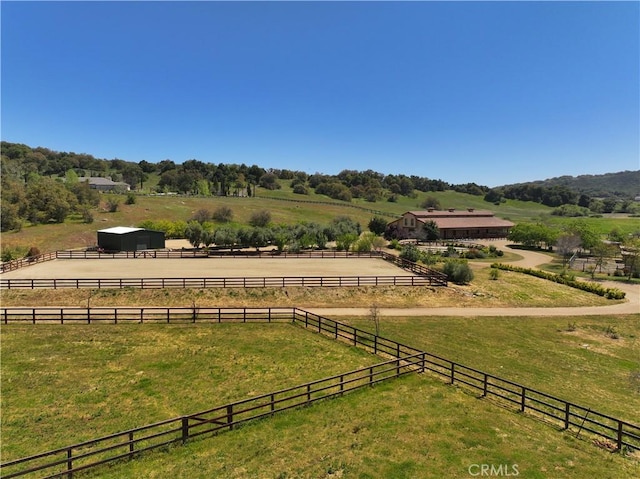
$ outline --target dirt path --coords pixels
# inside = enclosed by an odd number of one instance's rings
[[[383,316],[455,316],[459,317],[492,316],[573,316],[600,315],[613,315],[640,314],[640,285],[633,285],[619,282],[607,281],[601,281],[602,286],[623,290],[626,294],[626,302],[612,305],[583,307],[517,308],[513,307],[503,308],[460,308],[452,307],[430,308],[383,308],[378,311]],[[522,259],[505,263],[531,268],[550,262],[550,257],[544,253],[522,250],[516,250],[517,254],[522,255]],[[370,314],[369,308],[310,308],[312,312],[325,316],[366,316]],[[500,249],[507,251],[509,242],[502,240],[489,243]]]

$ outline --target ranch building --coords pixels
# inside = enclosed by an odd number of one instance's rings
[[[97,231],[98,243],[98,248],[108,251],[138,251],[152,249],[161,249],[165,248],[165,237],[164,232],[149,230],[141,228],[123,227],[119,226]]]
[[[506,238],[515,223],[495,217],[493,212],[485,210],[477,210],[470,208],[463,210],[452,209],[438,210],[430,209],[423,211],[409,211],[404,213],[401,218],[391,222],[387,225],[387,231],[394,230],[398,239],[421,238],[424,224],[430,221],[434,221],[439,230],[441,240],[466,239],[491,239]]]

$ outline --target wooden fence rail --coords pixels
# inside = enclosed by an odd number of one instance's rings
[[[507,406],[520,412],[530,414],[563,429],[589,433],[594,440],[604,440],[612,450],[640,450],[640,426],[590,409],[537,390],[420,350],[412,347],[368,332],[307,311],[296,309],[294,323],[316,332],[341,340],[366,349],[376,354],[383,354],[399,359],[423,353],[422,369],[435,374],[448,383],[455,384],[477,393],[479,397],[492,398]]]
[[[62,324],[125,323],[210,323],[233,322],[237,323],[260,322],[292,321],[295,313],[293,308],[217,308],[192,306],[194,307],[93,307],[89,308],[69,307],[8,307],[0,308],[0,321],[5,324],[25,323],[36,324],[46,324],[57,323]]]
[[[640,426],[584,407],[557,397],[420,350],[409,346],[298,308],[168,308],[159,307],[138,308],[0,308],[0,314],[5,324],[17,322],[58,322],[63,323],[100,321],[175,322],[263,322],[288,321],[307,329],[393,359],[379,364],[199,412],[24,458],[13,460],[0,465],[4,478],[17,477],[36,472],[51,471],[46,477],[59,477],[120,459],[131,458],[142,452],[202,435],[231,429],[237,424],[334,396],[391,378],[414,372],[430,372],[450,384],[465,388],[483,398],[490,398],[509,408],[534,416],[562,429],[596,440],[613,450],[640,450]]]
[[[215,277],[193,278],[86,278],[0,279],[0,289],[63,289],[67,288],[78,289],[120,289],[127,288],[150,289],[181,288],[230,288],[301,287],[345,287],[368,286],[441,286],[440,277],[424,276],[293,276],[291,277]]]
[[[381,258],[392,263],[401,268],[412,272],[417,275],[429,278],[429,285],[438,286],[448,286],[447,276],[436,270],[407,260],[383,251],[359,252],[349,252],[332,250],[312,251],[300,253],[292,253],[284,252],[280,253],[259,251],[255,252],[241,252],[209,250],[182,250],[176,251],[160,250],[108,253],[96,251],[84,251],[69,250],[53,252],[0,264],[0,274],[24,267],[56,259],[173,259],[186,258],[212,258],[219,257],[268,259],[269,258],[289,258],[293,259],[310,258],[326,259],[347,258]],[[14,281],[14,288],[27,287],[19,285],[18,280],[1,280],[0,287],[6,287],[6,281]],[[231,278],[237,280],[240,278]]]
[[[3,463],[1,467],[3,479],[22,477],[35,473],[45,473],[47,478],[67,476],[114,461],[133,458],[143,452],[177,443],[183,443],[192,438],[232,429],[237,425],[293,408],[311,404],[317,401],[334,397],[387,380],[420,371],[421,354],[413,357],[387,361],[356,370],[224,405],[193,414],[178,417],[64,447],[27,457]]]

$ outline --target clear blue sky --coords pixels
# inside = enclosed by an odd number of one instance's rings
[[[473,182],[493,186],[565,175],[595,174],[640,169],[640,4],[636,2],[180,2],[2,2],[2,140],[113,159],[181,162],[193,158],[206,162],[247,164],[333,174],[345,169],[411,174],[457,183]]]

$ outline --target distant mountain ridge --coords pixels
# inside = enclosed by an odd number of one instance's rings
[[[547,179],[501,186],[500,188],[507,188],[525,185],[533,185],[551,188],[557,186],[562,186],[581,194],[587,195],[591,197],[620,197],[633,198],[640,195],[640,170],[632,171],[626,171],[596,175],[562,176]]]

